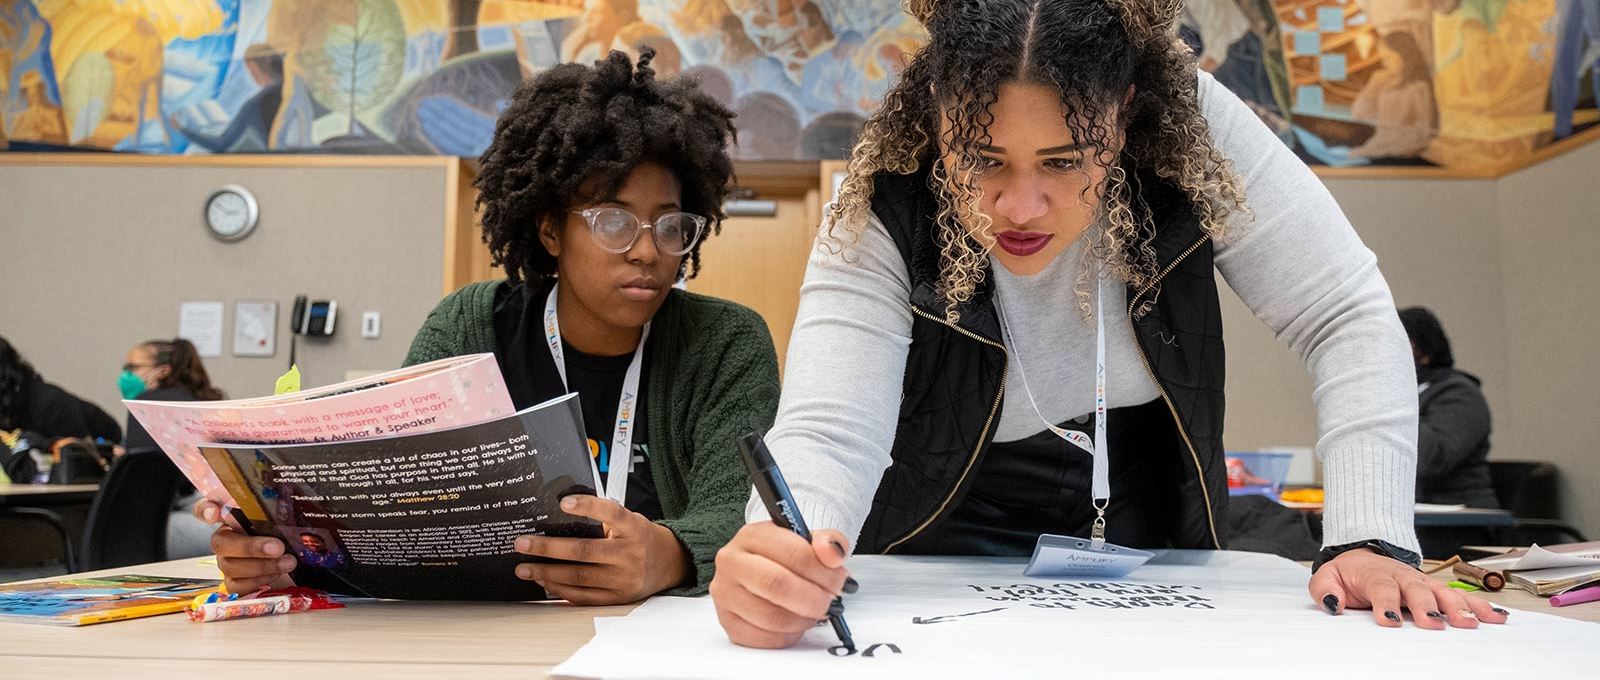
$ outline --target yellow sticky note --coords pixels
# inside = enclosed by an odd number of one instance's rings
[[[292,365],[290,369],[276,380],[275,389],[275,395],[297,392],[301,389],[301,376],[297,365]]]

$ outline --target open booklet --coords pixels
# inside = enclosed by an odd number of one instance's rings
[[[598,538],[604,534],[598,522],[561,512],[558,500],[567,495],[596,493],[596,473],[584,437],[575,393],[503,418],[455,429],[390,438],[298,445],[203,445],[200,450],[238,505],[251,532],[282,537],[303,566],[296,578],[337,592],[381,598],[475,600],[532,600],[546,597],[537,584],[515,578],[515,565],[533,559],[511,551],[515,538],[524,534]]]
[[[596,494],[598,474],[586,443],[577,394],[570,394],[515,413],[492,354],[441,361],[305,392],[230,402],[127,402],[130,408],[196,486],[236,511],[232,516],[248,532],[282,538],[303,566],[294,573],[298,583],[345,594],[396,599],[533,600],[547,597],[537,584],[515,578],[515,565],[535,559],[513,552],[514,538],[525,534],[597,538],[604,534],[598,522],[561,512],[558,500],[569,494]]]
[[[127,400],[123,403],[198,490],[214,501],[238,507],[199,451],[199,443],[291,444],[329,442],[417,433],[469,425],[510,415],[515,410],[493,355],[485,353],[444,359],[315,389],[272,396],[236,400],[170,402]]]

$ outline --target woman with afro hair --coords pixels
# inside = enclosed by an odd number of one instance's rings
[[[734,135],[731,113],[687,79],[655,80],[648,48],[635,64],[619,51],[590,66],[564,63],[520,86],[498,122],[477,181],[484,239],[508,279],[472,284],[443,299],[417,332],[406,360],[407,365],[470,353],[494,352],[518,410],[577,391],[605,494],[565,497],[562,510],[603,522],[604,539],[519,536],[513,547],[532,558],[505,577],[537,581],[550,596],[581,604],[631,603],[655,594],[703,594],[713,574],[715,553],[741,525],[750,487],[735,448],[737,436],[770,428],[779,394],[775,348],[763,319],[747,307],[674,288],[675,281],[694,277],[700,267],[699,246],[719,229],[733,171],[726,147]],[[296,562],[277,540],[245,537],[224,526],[213,541],[231,592],[288,581]]]
[[[1366,608],[1379,626],[1400,627],[1408,609],[1417,627],[1435,629],[1505,622],[1505,612],[1421,574],[1412,514],[1417,444],[1417,399],[1405,336],[1376,262],[1320,181],[1239,100],[1199,68],[1175,31],[1183,0],[908,0],[907,7],[931,35],[865,125],[807,271],[789,351],[783,396],[768,444],[813,532],[812,545],[770,523],[755,502],[746,525],[721,552],[711,594],[730,640],[753,647],[788,647],[815,625],[845,581],[848,552],[1029,556],[1044,533],[1140,548],[1223,549],[1227,540],[1228,472],[1223,450],[1223,322],[1215,276],[1218,270],[1255,316],[1301,356],[1314,381],[1327,497],[1322,548],[1307,589],[1326,614]]]

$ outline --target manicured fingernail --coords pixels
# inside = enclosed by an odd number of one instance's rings
[[[845,558],[847,556],[846,551],[843,545],[837,541],[831,540],[829,542],[834,548],[838,553],[841,558]]]
[[[828,609],[828,614],[831,616],[838,616],[843,614],[844,610],[844,605],[842,601],[837,598],[833,600]]]
[[[1492,611],[1503,616],[1509,616],[1510,612],[1507,610],[1497,607],[1493,607]]]
[[[569,496],[562,499],[560,505],[563,510],[571,511],[577,507],[577,498]]]
[[[1338,613],[1340,604],[1338,597],[1332,594],[1327,594],[1322,600],[1323,607],[1328,614],[1332,615]]]
[[[1429,611],[1425,614],[1430,618],[1437,619],[1443,619],[1444,617],[1442,613],[1437,611]]]
[[[1472,618],[1476,618],[1475,613],[1467,609],[1463,609],[1458,613],[1462,616]]]
[[[514,540],[514,549],[519,552],[528,552],[531,548],[531,539],[524,537],[520,537]]]
[[[1388,610],[1384,612],[1384,617],[1390,621],[1399,622],[1402,620],[1398,613],[1392,610]]]
[[[532,569],[527,565],[518,565],[515,570],[517,577],[526,580],[531,580],[533,576]]]
[[[294,557],[290,556],[285,556],[277,561],[280,569],[287,571],[293,570],[296,565],[296,561]]]
[[[844,583],[843,590],[845,594],[855,594],[859,589],[859,583],[852,577],[848,577]]]

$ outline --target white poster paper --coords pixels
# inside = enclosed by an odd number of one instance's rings
[[[222,357],[222,347],[224,312],[223,302],[182,302],[180,306],[180,313],[178,337],[188,340],[195,345],[202,358]]]
[[[275,339],[277,303],[273,301],[235,301],[234,315],[233,354],[237,356],[249,356],[270,357],[275,355]]]
[[[847,564],[861,585],[859,593],[843,598],[858,651],[844,651],[826,624],[810,630],[794,648],[757,651],[732,645],[718,624],[711,598],[654,597],[625,617],[597,619],[594,640],[554,670],[554,676],[589,678],[749,678],[801,680],[867,678],[1227,678],[1236,679],[1426,677],[1574,677],[1600,666],[1597,625],[1526,611],[1514,611],[1508,624],[1442,631],[1379,627],[1369,612],[1352,610],[1335,617],[1322,612],[1307,594],[1308,569],[1275,556],[1237,552],[1165,551],[1133,574],[1110,582],[1023,577],[1024,559],[891,556],[858,556]]]

